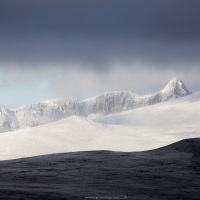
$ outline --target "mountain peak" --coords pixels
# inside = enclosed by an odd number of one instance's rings
[[[173,80],[172,78],[170,82],[175,82],[173,83],[179,82],[183,82],[181,80],[176,77],[173,77]]]
[[[172,97],[175,98],[186,96],[192,94],[192,92],[188,90],[184,83],[179,79],[176,77],[174,77],[165,87],[161,92],[165,94],[167,99],[171,99]]]

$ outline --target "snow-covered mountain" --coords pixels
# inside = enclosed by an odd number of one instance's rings
[[[73,98],[69,98],[65,99],[56,99],[44,101],[26,106],[21,107],[14,110],[15,113],[19,123],[19,127],[21,127],[32,126],[30,127],[37,126],[43,124],[52,122],[68,116],[77,115],[78,113],[76,100]]]
[[[14,130],[19,128],[19,123],[15,112],[14,111],[3,108],[0,108],[0,132],[2,132]]]
[[[159,104],[108,115],[97,119],[95,121],[81,116],[73,116],[62,119],[55,122],[34,127],[28,127],[14,131],[0,134],[0,160],[42,155],[46,154],[57,153],[81,151],[102,150],[123,151],[127,152],[134,151],[143,151],[161,147],[186,138],[193,138],[200,137],[200,127],[199,123],[200,115],[200,92],[188,96]]]
[[[165,101],[173,98],[177,98],[186,96],[191,94],[193,93],[189,91],[181,80],[178,80],[177,78],[173,78],[175,79],[172,79],[160,93],[160,94],[162,97],[162,101]]]
[[[90,118],[95,118],[109,114],[114,113],[120,112],[133,109],[147,106],[177,98],[189,95],[191,93],[182,82],[176,78],[173,78],[167,85],[164,89],[154,94],[150,95],[141,96],[131,91],[120,91],[101,94],[81,102],[77,102],[74,98],[60,99],[56,99],[52,100],[44,101],[14,109],[11,110],[2,108],[0,112],[0,132],[11,131],[19,128],[36,126],[48,123],[67,117],[74,115],[82,116]]]
[[[78,104],[79,106],[79,111],[80,115],[84,116],[95,117],[105,115],[112,113],[124,111],[147,106],[177,98],[185,96],[192,94],[186,87],[183,82],[179,80],[176,78],[174,78],[166,85],[164,89],[154,94],[149,95],[141,96],[131,91],[112,92],[99,95],[83,101]]]

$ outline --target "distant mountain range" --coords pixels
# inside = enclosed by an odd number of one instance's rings
[[[145,95],[141,96],[137,94],[132,91],[120,91],[105,93],[99,95],[80,102],[77,102],[75,98],[60,99],[56,99],[44,101],[14,109],[10,109],[0,108],[0,132],[10,131],[25,127],[31,127],[40,125],[52,122],[63,118],[68,116],[77,115],[90,118],[95,118],[113,113],[134,109],[151,105],[167,101],[173,99],[183,97],[192,94],[186,87],[182,81],[174,78],[166,85],[164,89],[160,91],[150,95]]]

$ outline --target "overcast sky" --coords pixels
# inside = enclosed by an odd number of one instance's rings
[[[104,92],[116,90],[126,90],[131,89],[140,94],[146,94],[158,91],[175,76],[183,80],[187,87],[193,92],[200,91],[200,81],[199,77],[200,71],[200,0],[100,0],[0,0],[0,88],[1,94],[0,105],[17,106],[51,98],[73,96],[79,100]]]

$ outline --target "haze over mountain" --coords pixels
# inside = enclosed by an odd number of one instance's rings
[[[49,123],[60,119],[74,115],[78,115],[84,117],[95,118],[113,113],[134,109],[151,105],[177,98],[183,97],[191,94],[182,81],[178,80],[177,78],[173,78],[165,87],[164,89],[154,94],[141,96],[137,94],[132,91],[120,91],[105,93],[85,100],[80,102],[73,98],[61,99],[56,99],[44,101],[14,109],[7,109],[1,108],[0,125],[0,131],[3,132],[8,131],[15,130],[20,128],[37,126],[43,124]]]
[[[191,1],[185,0],[155,0],[151,1],[145,0],[101,0],[97,2],[93,0],[58,0],[36,0],[32,1],[22,0],[15,1],[11,0],[0,0],[0,87],[1,99],[0,103],[11,107],[25,105],[47,99],[70,96],[76,97],[79,101],[105,92],[126,90],[130,88],[141,94],[150,94],[160,90],[159,86],[164,86],[166,82],[175,76],[181,77],[193,92],[198,92],[200,85],[199,77],[200,71],[200,30],[199,26],[200,16],[199,12],[200,2],[196,0]]]

